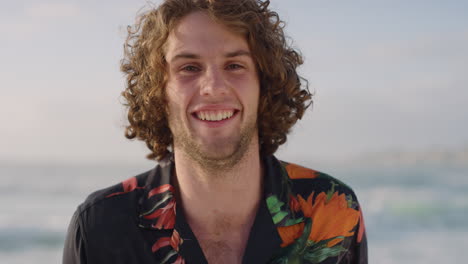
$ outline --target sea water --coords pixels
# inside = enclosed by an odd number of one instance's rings
[[[344,181],[355,190],[364,212],[369,246],[369,263],[376,264],[427,263],[454,263],[468,259],[468,192],[468,166],[430,165],[354,165],[320,166],[324,171]],[[40,164],[32,165],[16,163],[2,163],[0,167],[0,263],[12,264],[36,263],[40,264],[61,263],[62,249],[66,230],[74,210],[92,191],[112,185],[138,173],[151,169],[151,166],[139,166],[118,164],[86,165],[48,165]]]

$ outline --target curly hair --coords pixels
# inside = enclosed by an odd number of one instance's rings
[[[288,133],[297,120],[302,118],[305,111],[312,103],[312,96],[308,89],[308,81],[298,75],[296,68],[304,62],[300,53],[288,44],[283,31],[284,25],[276,12],[269,10],[269,1],[253,0],[165,0],[159,7],[140,14],[135,25],[127,27],[128,35],[124,47],[124,57],[121,62],[121,70],[126,76],[126,89],[122,92],[128,111],[128,119],[129,123],[126,127],[125,136],[130,139],[136,138],[145,141],[151,152],[146,158],[160,160],[169,155],[173,140],[167,118],[167,102],[165,96],[165,87],[167,80],[165,53],[165,45],[169,34],[183,17],[194,11],[204,11],[214,20],[245,36],[258,71],[260,83],[260,94],[257,123],[259,135],[260,151],[262,155],[269,155],[274,153],[280,145],[286,142]]]

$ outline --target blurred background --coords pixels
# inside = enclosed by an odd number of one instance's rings
[[[301,49],[306,63],[299,70],[310,82],[310,90],[315,92],[314,105],[297,125],[286,143],[277,154],[279,158],[323,171],[343,180],[355,190],[364,210],[369,244],[369,263],[381,264],[400,263],[455,263],[468,257],[468,125],[468,1],[407,1],[320,1],[292,0],[288,1],[273,1],[272,6],[286,22],[286,31],[294,47]],[[148,151],[143,143],[127,141],[124,136],[125,114],[120,93],[124,88],[124,78],[119,69],[127,25],[132,24],[143,6],[158,5],[141,0],[117,0],[109,1],[33,0],[2,1],[0,11],[0,99],[0,258],[3,263],[60,263],[65,232],[74,209],[93,191],[111,185],[155,166],[154,162],[144,159]]]

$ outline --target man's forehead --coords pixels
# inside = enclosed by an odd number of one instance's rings
[[[240,36],[233,38],[232,36],[220,35],[215,34],[208,36],[204,34],[197,35],[193,33],[189,35],[175,34],[171,34],[168,39],[166,45],[166,54],[167,58],[176,56],[180,54],[187,55],[186,58],[189,55],[193,57],[198,56],[198,57],[206,55],[217,55],[227,57],[231,57],[243,55],[247,55],[250,56],[250,49],[246,40]]]
[[[234,55],[249,55],[249,46],[246,39],[243,35],[234,32],[227,27],[214,21],[205,14],[198,12],[189,15],[182,19],[170,33],[166,43],[166,58],[169,59],[179,54],[202,56],[206,54],[213,54],[230,57]]]

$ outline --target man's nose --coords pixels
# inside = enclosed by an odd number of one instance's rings
[[[204,74],[203,79],[201,83],[200,92],[201,95],[223,95],[227,93],[228,87],[224,76],[223,75],[223,71],[213,67],[207,69]]]

